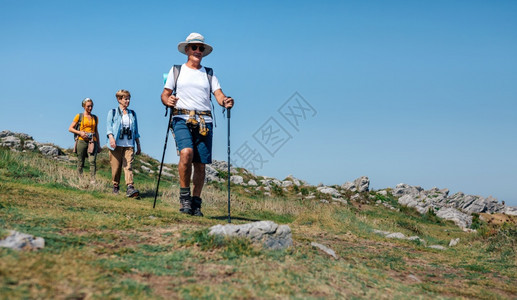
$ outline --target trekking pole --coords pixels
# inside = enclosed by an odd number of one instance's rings
[[[169,133],[170,128],[173,115],[172,111],[172,107],[169,116],[169,120],[167,124],[167,128],[165,141],[164,148],[161,161],[160,167],[157,184],[155,192],[154,202],[153,205],[153,209],[155,208],[158,192],[161,175],[164,162],[164,158],[166,151]],[[167,112],[167,107],[166,109],[166,114]]]
[[[227,109],[228,129],[228,147],[227,151],[228,155],[228,198],[228,223],[231,223],[230,204],[230,180],[231,176],[230,169],[230,114],[231,108],[229,108]]]

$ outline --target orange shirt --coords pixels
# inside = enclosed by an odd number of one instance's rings
[[[81,124],[79,128],[79,131],[83,131],[88,133],[92,133],[94,138],[92,139],[96,142],[96,138],[95,134],[97,125],[93,116],[87,116],[83,114],[83,116]],[[79,122],[79,114],[77,114],[74,119],[73,122]],[[85,140],[83,138],[79,136],[80,141],[81,140]]]

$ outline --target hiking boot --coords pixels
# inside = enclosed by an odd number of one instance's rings
[[[192,214],[192,198],[189,193],[184,195],[180,195],[180,207],[179,211],[186,214]]]
[[[127,187],[126,196],[128,197],[135,198],[139,196],[139,191],[136,189],[135,189],[133,185],[128,185]]]
[[[112,194],[113,192],[113,194],[118,195],[119,193],[119,187],[118,185],[114,185],[113,188]]]
[[[201,210],[202,199],[200,197],[194,196],[192,198],[192,215],[201,217],[204,216]]]

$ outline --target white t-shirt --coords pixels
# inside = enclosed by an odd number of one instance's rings
[[[210,111],[211,109],[209,91],[210,93],[210,87],[205,67],[198,69],[192,69],[183,64],[177,82],[176,95],[179,99],[175,108],[202,111]],[[173,90],[175,86],[173,71],[174,67],[172,67],[169,73],[164,87]],[[213,92],[221,88],[218,80],[214,73],[212,76],[212,92]],[[204,116],[205,121],[209,122],[213,121],[210,117]],[[176,116],[177,117],[181,117],[187,120],[187,115]]]
[[[123,134],[125,135],[120,135],[118,140],[116,140],[116,145],[119,147],[133,147],[133,143],[131,139],[130,141],[127,134]],[[121,131],[125,128],[131,128],[130,125],[130,119],[129,114],[123,114],[121,120]],[[132,133],[132,137],[130,138],[134,139],[133,132]]]

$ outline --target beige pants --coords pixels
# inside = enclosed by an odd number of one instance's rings
[[[126,185],[133,184],[133,174],[132,167],[134,159],[134,147],[121,147],[117,146],[114,150],[110,150],[109,156],[112,173],[112,181],[113,185],[119,185],[120,181],[121,174],[122,168],[124,169],[125,181]]]

